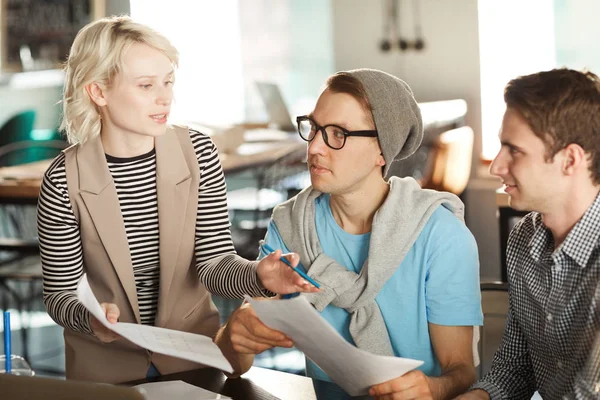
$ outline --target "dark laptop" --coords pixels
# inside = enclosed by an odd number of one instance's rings
[[[57,379],[0,374],[0,392],[2,399],[19,400],[79,400],[83,399],[88,400],[103,400],[107,399],[116,400],[144,400],[145,398],[142,394],[135,389],[126,387],[86,382],[61,380]]]

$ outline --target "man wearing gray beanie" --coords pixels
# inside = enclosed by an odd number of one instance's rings
[[[452,398],[467,389],[475,380],[473,344],[478,340],[478,326],[482,324],[479,282],[478,254],[474,238],[464,224],[462,202],[453,194],[421,189],[413,178],[388,177],[391,164],[410,156],[420,145],[423,134],[421,114],[410,88],[405,82],[383,71],[361,69],[337,73],[329,78],[313,112],[297,118],[299,135],[308,142],[308,164],[312,185],[293,198],[275,208],[265,241],[273,248],[296,252],[300,257],[301,267],[322,286],[320,292],[305,295],[328,322],[349,342],[371,353],[423,360],[423,366],[398,378],[372,386],[368,392],[372,397],[394,394],[395,398]],[[339,398],[340,390],[331,380],[317,365],[307,358],[307,374],[313,378],[318,398]],[[246,340],[259,342],[259,338],[249,328]]]

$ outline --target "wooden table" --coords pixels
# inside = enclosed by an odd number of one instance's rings
[[[306,148],[306,142],[292,139],[288,140],[275,142],[263,142],[245,143],[239,146],[236,152],[219,154],[224,173],[228,174],[271,163],[284,156],[298,150]]]
[[[50,164],[52,160],[45,160],[32,163],[9,167],[0,168],[0,203],[36,204],[39,193],[43,175]]]
[[[240,378],[229,379],[219,370],[212,368],[207,368],[166,375],[155,378],[124,383],[125,385],[132,386],[148,382],[160,382],[178,380],[218,393],[228,396],[236,400],[270,400],[274,399],[297,400],[316,400],[311,378],[283,372],[256,367],[252,367],[249,371]]]
[[[36,204],[38,199],[43,175],[52,160],[45,160],[27,164],[0,168],[0,204]],[[288,140],[265,142],[244,143],[237,147],[235,151],[227,152],[220,152],[221,164],[225,174],[232,173],[270,163],[285,155],[298,150],[306,148],[306,143],[291,136]]]

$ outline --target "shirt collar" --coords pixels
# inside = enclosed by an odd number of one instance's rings
[[[541,214],[533,211],[532,221],[534,232],[529,242],[530,254],[534,261],[539,262],[543,257],[545,258],[550,256],[552,252],[554,240],[550,230],[543,224]]]
[[[558,250],[562,251],[576,262],[580,267],[584,268],[588,263],[590,257],[593,251],[600,246],[600,195],[599,193],[590,207],[586,211],[582,217],[569,233],[561,245]]]
[[[592,205],[588,208],[582,217],[571,230],[557,251],[564,253],[572,259],[582,268],[586,267],[593,251],[600,246],[600,194],[598,194]],[[532,219],[534,228],[534,233],[529,243],[531,256],[537,263],[545,255],[551,256],[554,244],[554,240],[551,232],[543,223],[541,214],[535,212]]]

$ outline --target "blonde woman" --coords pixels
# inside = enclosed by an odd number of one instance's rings
[[[44,302],[51,317],[65,329],[66,365],[67,378],[108,382],[119,382],[196,368],[197,364],[146,351],[117,336],[92,317],[78,301],[74,292],[78,280],[85,273],[109,320],[153,325],[216,337],[220,319],[208,291],[225,297],[260,296],[276,293],[316,290],[279,261],[279,251],[260,262],[250,262],[237,256],[231,240],[226,202],[226,187],[217,151],[210,138],[199,132],[183,127],[172,127],[167,124],[172,99],[178,53],[165,37],[127,17],[111,17],[91,23],[78,32],[66,64],[62,127],[72,145],[55,159],[45,174],[38,205],[38,228],[44,279]],[[232,349],[229,336],[221,333],[216,340],[239,374],[247,368]],[[297,263],[297,255],[287,255],[291,262]]]

